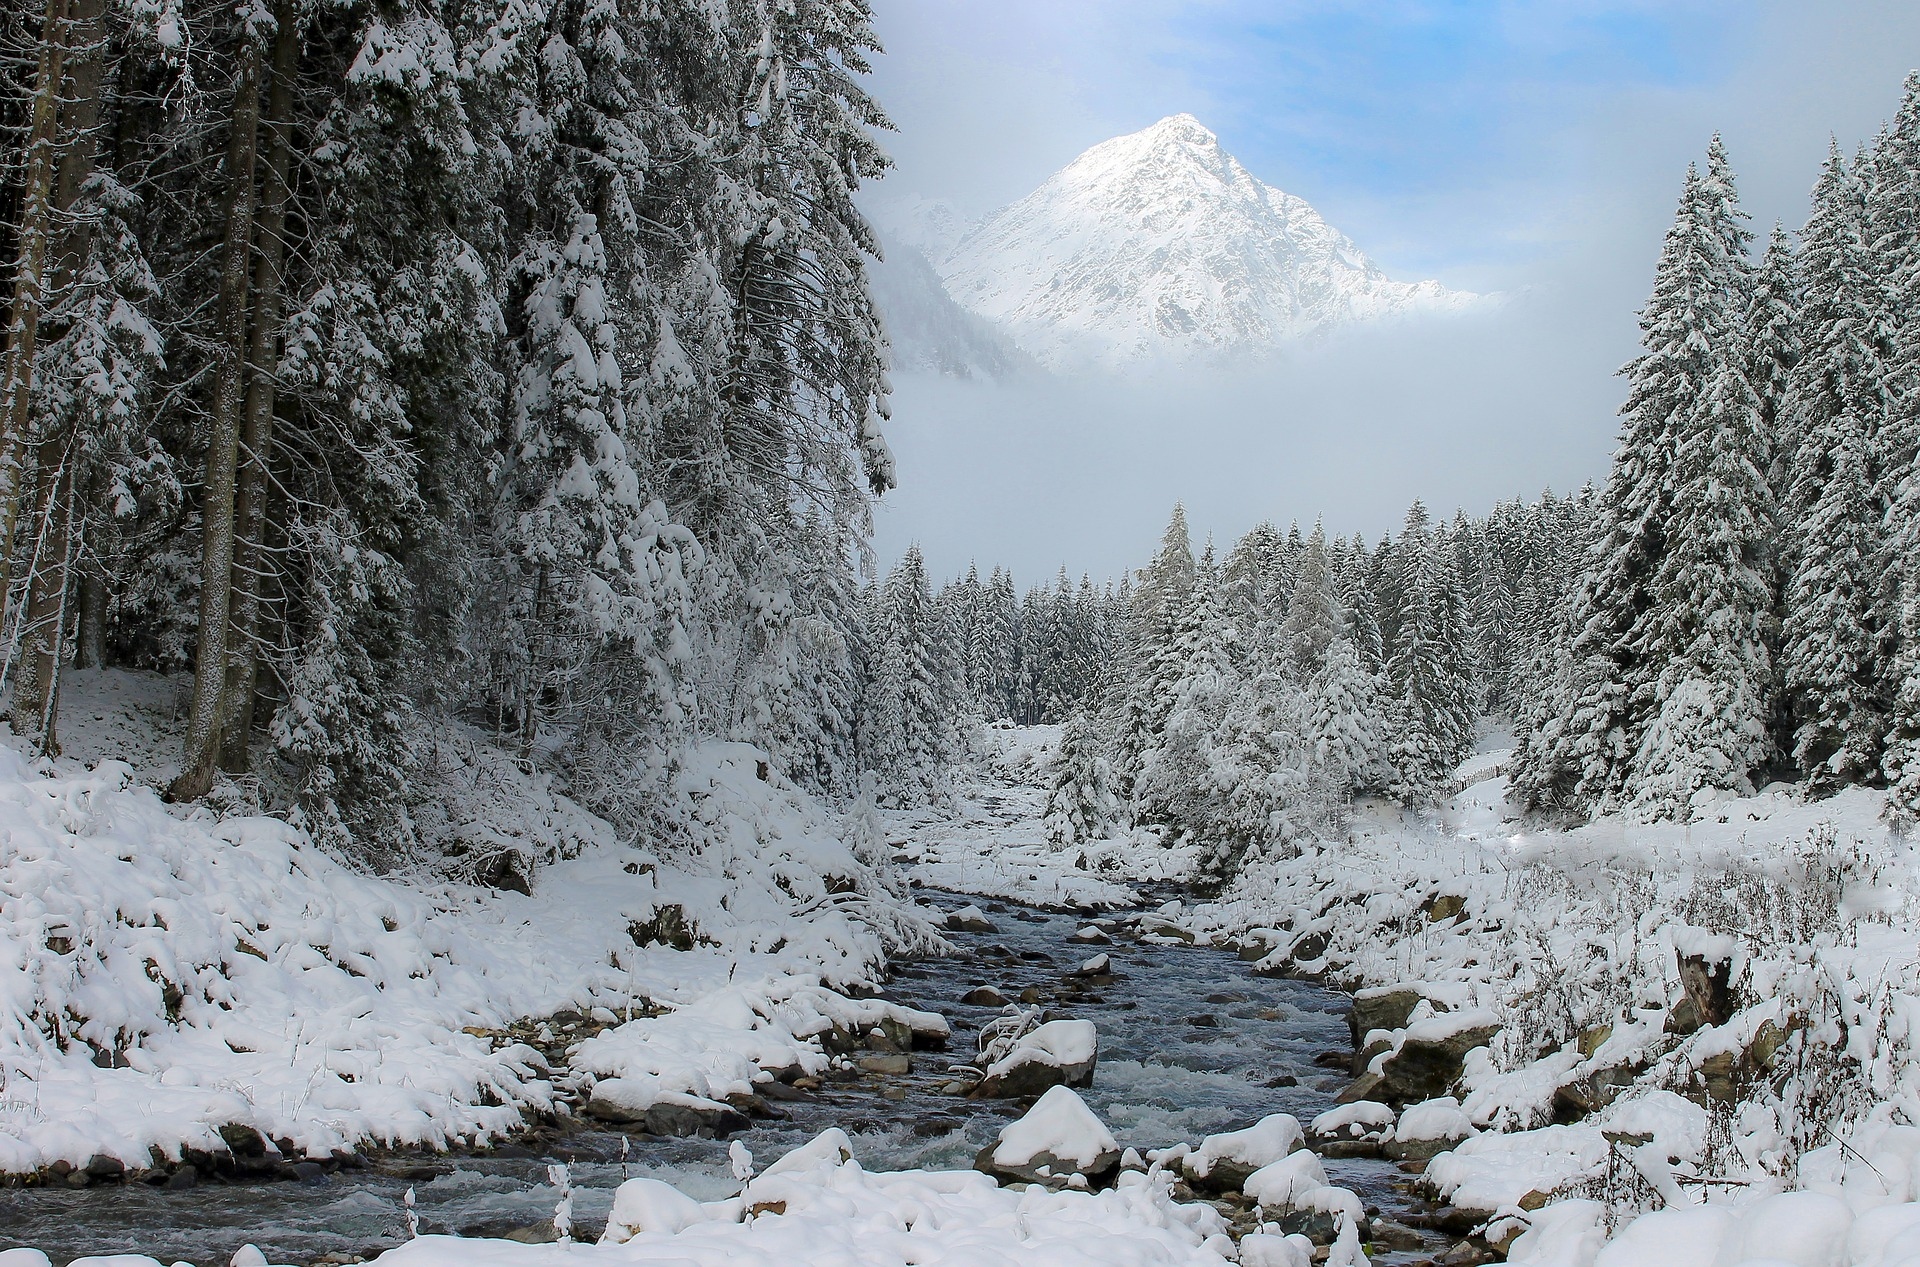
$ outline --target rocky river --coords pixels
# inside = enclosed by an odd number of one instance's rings
[[[894,965],[888,996],[947,1016],[955,1029],[949,1050],[861,1056],[729,1140],[629,1135],[576,1119],[483,1152],[370,1154],[337,1168],[306,1167],[292,1180],[230,1182],[211,1175],[189,1185],[106,1184],[0,1190],[0,1245],[37,1245],[60,1262],[76,1256],[132,1252],[223,1265],[242,1244],[257,1244],[272,1262],[339,1263],[367,1260],[407,1235],[409,1209],[420,1231],[547,1239],[559,1194],[550,1167],[565,1164],[577,1237],[595,1235],[623,1178],[642,1175],[666,1180],[700,1200],[720,1199],[735,1192],[736,1140],[764,1164],[833,1125],[852,1135],[857,1157],[868,1169],[965,1168],[1019,1109],[1013,1101],[969,1099],[950,1093],[949,1067],[970,1059],[979,1029],[1003,1011],[988,992],[1097,1024],[1100,1050],[1095,1080],[1082,1096],[1123,1144],[1146,1150],[1246,1126],[1267,1113],[1286,1112],[1311,1122],[1349,1082],[1348,997],[1310,982],[1260,977],[1230,951],[1135,936],[1124,915],[1104,920],[1111,943],[1071,941],[1088,917],[943,894],[923,895],[946,911],[977,901],[992,927],[950,933],[961,954]],[[1400,1169],[1383,1159],[1327,1159],[1328,1177],[1397,1222],[1415,1205]],[[1436,1235],[1401,1232],[1397,1245],[1376,1245],[1376,1261],[1422,1261],[1453,1243]],[[1097,952],[1111,956],[1111,977],[1074,977],[1074,969]]]

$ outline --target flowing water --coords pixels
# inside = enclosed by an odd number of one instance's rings
[[[1086,920],[1003,903],[981,902],[997,926],[993,933],[951,934],[962,954],[896,965],[889,996],[946,1015],[956,1030],[948,1052],[914,1052],[912,1073],[900,1078],[844,1074],[805,1099],[776,1106],[786,1115],[735,1136],[764,1164],[833,1125],[853,1135],[857,1158],[871,1170],[966,1167],[1017,1110],[1009,1103],[972,1101],[939,1093],[949,1065],[970,1058],[979,1027],[1000,1011],[958,1002],[974,986],[991,985],[1011,998],[1033,986],[1054,1014],[1094,1020],[1101,1051],[1094,1084],[1082,1095],[1124,1144],[1149,1149],[1247,1125],[1269,1112],[1289,1112],[1305,1122],[1328,1107],[1347,1079],[1315,1058],[1349,1051],[1345,996],[1306,982],[1260,978],[1231,952],[1117,939],[1112,946],[1077,946],[1066,939]],[[622,1178],[644,1175],[668,1181],[700,1200],[720,1199],[736,1191],[725,1140],[658,1139],[595,1128],[518,1141],[483,1154],[378,1156],[364,1169],[339,1171],[310,1182],[223,1183],[212,1179],[181,1191],[139,1185],[0,1190],[0,1245],[35,1245],[61,1260],[85,1254],[145,1253],[166,1261],[224,1264],[243,1243],[257,1244],[273,1262],[311,1263],[371,1256],[406,1236],[405,1194],[411,1188],[421,1231],[484,1235],[549,1227],[558,1194],[548,1180],[548,1165],[566,1162],[573,1187],[576,1236],[596,1235]],[[1328,1177],[1390,1214],[1409,1203],[1390,1162],[1330,1159]],[[1098,990],[1062,993],[1067,972],[1098,951],[1110,954],[1117,980]],[[927,893],[927,899],[950,910],[975,899]]]

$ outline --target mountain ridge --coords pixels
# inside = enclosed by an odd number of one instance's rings
[[[1145,361],[1259,357],[1286,343],[1348,325],[1427,312],[1461,311],[1485,303],[1485,297],[1448,289],[1436,281],[1396,282],[1302,199],[1257,179],[1192,114],[1176,114],[1140,131],[1094,145],[1023,198],[985,218],[943,251],[957,223],[942,205],[911,199],[914,217],[939,229],[921,240],[954,301],[1005,330],[1019,348],[1055,368],[1089,362],[1114,367]]]

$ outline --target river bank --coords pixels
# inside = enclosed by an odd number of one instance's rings
[[[369,1154],[363,1164],[289,1183],[207,1181],[186,1191],[135,1185],[90,1190],[46,1189],[0,1193],[3,1235],[63,1257],[121,1251],[212,1262],[251,1242],[277,1262],[343,1262],[388,1250],[407,1236],[407,1190],[420,1231],[469,1236],[550,1237],[556,1200],[547,1166],[567,1165],[576,1235],[588,1238],[605,1222],[617,1184],[631,1177],[658,1178],[701,1200],[721,1200],[739,1188],[732,1172],[732,1144],[770,1161],[835,1126],[847,1132],[863,1165],[873,1172],[964,1169],[1019,1109],[1019,1102],[970,1099],[946,1093],[950,1065],[969,1059],[979,1028],[1003,1012],[997,1003],[963,1001],[981,989],[1096,1023],[1101,1045],[1099,1068],[1084,1097],[1124,1144],[1144,1152],[1242,1126],[1269,1113],[1286,1112],[1308,1121],[1328,1107],[1344,1079],[1327,1066],[1347,1049],[1346,998],[1310,983],[1258,977],[1233,953],[1138,936],[1125,918],[1106,921],[1112,941],[1096,947],[1070,939],[1087,927],[1086,916],[988,900],[979,904],[993,928],[950,932],[957,954],[896,963],[885,993],[902,1006],[940,1012],[954,1027],[950,1050],[901,1053],[840,1052],[818,1081],[726,1139],[662,1138],[569,1115],[498,1147],[444,1154],[414,1150]],[[1371,1204],[1405,1202],[1390,1164],[1329,1161],[1330,1180],[1355,1188]],[[1071,972],[1095,948],[1115,961],[1112,984],[1090,987]],[[943,913],[976,902],[972,895],[924,894]]]

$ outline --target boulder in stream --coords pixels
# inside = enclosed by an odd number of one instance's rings
[[[651,1134],[670,1137],[721,1136],[747,1128],[751,1124],[746,1114],[729,1104],[694,1095],[659,1091],[642,1079],[606,1078],[596,1083],[584,1110],[587,1115],[612,1124],[638,1126]]]
[[[979,933],[992,933],[998,930],[979,907],[972,905],[947,913],[944,923],[946,928],[951,931]]]
[[[1210,1192],[1238,1191],[1255,1172],[1305,1147],[1304,1133],[1298,1120],[1289,1114],[1277,1113],[1263,1118],[1254,1125],[1238,1131],[1207,1136],[1198,1147],[1187,1152],[1179,1159],[1182,1176],[1196,1190]]]
[[[1382,1152],[1391,1159],[1424,1161],[1479,1133],[1455,1098],[1448,1096],[1413,1105],[1404,1110],[1395,1125],[1386,1132],[1382,1140]]]
[[[1113,1135],[1077,1094],[1065,1086],[1053,1086],[1022,1117],[1002,1130],[997,1141],[980,1152],[974,1166],[1001,1181],[1039,1183],[1049,1187],[1095,1186],[1111,1178],[1119,1169],[1122,1153]]]
[[[1091,1085],[1097,1060],[1097,1033],[1093,1022],[1084,1020],[1055,1020],[1040,1025],[1021,1035],[1006,1052],[987,1066],[981,1081],[971,1094],[977,1098],[1008,1098],[1038,1095],[1054,1086],[1083,1087]]]

